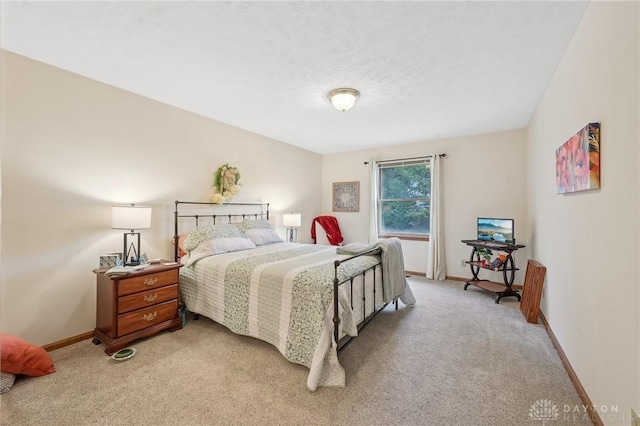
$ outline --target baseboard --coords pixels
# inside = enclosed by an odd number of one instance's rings
[[[604,425],[598,413],[594,408],[594,406],[577,376],[563,350],[556,338],[541,310],[540,312],[540,318],[568,374],[577,391],[579,396],[587,410],[588,413],[591,420],[595,426],[604,426]]]
[[[42,346],[48,352],[85,340],[93,337],[93,332],[87,332],[76,336],[65,339],[49,344]]]
[[[426,273],[420,272],[411,271],[405,270],[405,274],[411,276],[415,276],[426,277]]]
[[[461,277],[449,276],[448,275],[444,277],[446,278],[444,279],[456,281],[465,282],[469,280],[469,278],[463,278]]]

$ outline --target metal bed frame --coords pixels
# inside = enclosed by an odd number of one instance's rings
[[[188,202],[175,200],[174,219],[174,261],[180,262],[178,245],[179,233],[179,218],[191,218],[195,220],[195,227],[199,227],[199,220],[202,218],[211,218],[214,225],[218,218],[227,218],[227,223],[233,223],[234,218],[241,219],[236,221],[237,222],[253,218],[254,220],[261,219],[269,220],[269,203],[228,203],[220,204],[209,202]],[[219,214],[179,214],[179,205],[206,206],[214,207],[231,206],[246,206],[261,207],[260,213],[253,213],[249,214],[243,213]],[[263,207],[266,211],[261,211]]]
[[[380,308],[376,309],[376,273],[377,267],[380,267],[381,281],[384,273],[382,266],[381,259],[382,258],[378,257],[377,263],[360,273],[341,282],[338,278],[338,269],[340,265],[358,257],[366,255],[380,254],[381,250],[377,248],[373,248],[364,252],[354,255],[342,260],[338,260],[334,261],[334,272],[333,291],[334,313],[333,319],[334,327],[334,338],[338,345],[337,350],[339,352],[346,348],[349,343],[351,343],[356,336],[345,335],[341,340],[339,334],[339,326],[340,322],[338,300],[338,292],[339,286],[350,281],[350,298],[351,308],[353,311],[353,293],[354,279],[361,274],[362,278],[362,298],[363,320],[357,325],[358,333],[380,312],[388,306],[390,302],[384,303]],[[368,316],[366,316],[366,273],[373,270],[373,283],[372,287],[373,305],[373,312]],[[393,301],[396,311],[398,308],[398,300],[396,297]]]
[[[381,249],[374,248],[341,260],[334,261],[333,297],[334,307],[333,321],[334,329],[334,336],[338,352],[342,351],[356,336],[345,335],[341,340],[339,333],[340,318],[339,314],[338,291],[340,285],[350,282],[350,297],[351,309],[353,309],[353,289],[355,277],[362,276],[362,297],[363,319],[357,326],[359,332],[380,312],[393,302],[397,311],[398,303],[397,298],[390,302],[384,303],[380,308],[376,309],[376,272],[379,266],[382,281],[384,273],[380,257],[377,258],[377,263],[362,272],[341,281],[338,277],[339,266],[361,256],[379,254]],[[179,233],[179,219],[189,218],[195,220],[195,227],[199,226],[200,218],[210,218],[215,225],[217,219],[226,219],[226,223],[232,223],[246,220],[269,219],[269,203],[228,203],[220,204],[208,202],[192,202],[176,200],[174,214],[174,258],[176,262],[180,262],[178,245]],[[256,208],[260,207],[260,212],[246,213],[216,214],[182,214],[178,211],[180,205],[219,207],[228,206],[252,207]],[[365,276],[371,270],[373,274],[372,296],[373,300],[373,312],[366,317],[366,283]],[[198,319],[198,314],[194,313],[194,319]]]

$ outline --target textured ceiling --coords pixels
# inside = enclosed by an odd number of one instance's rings
[[[174,106],[322,154],[526,127],[563,54],[588,4],[582,1],[486,2],[423,2],[4,2],[0,5],[1,25],[0,44],[5,49]],[[331,89],[347,86],[359,90],[361,95],[353,109],[343,113],[334,109],[325,96]]]

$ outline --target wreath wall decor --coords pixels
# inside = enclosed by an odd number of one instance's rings
[[[239,182],[241,175],[237,167],[231,166],[227,163],[217,169],[214,175],[213,185],[217,191],[217,193],[213,195],[211,201],[215,203],[221,204],[236,195],[239,190]]]

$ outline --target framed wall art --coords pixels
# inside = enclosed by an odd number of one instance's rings
[[[359,181],[352,181],[350,182],[337,182],[333,183],[332,202],[332,211],[337,212],[359,212]]]
[[[556,182],[558,194],[570,193],[580,191],[591,190],[600,188],[600,123],[589,123],[556,150]]]

